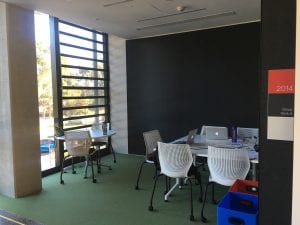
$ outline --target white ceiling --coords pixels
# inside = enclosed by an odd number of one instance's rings
[[[40,11],[67,21],[87,27],[119,36],[128,39],[136,38],[188,31],[241,23],[256,21],[260,20],[260,0],[0,0],[6,2],[16,4],[23,7]],[[182,12],[176,10],[177,6],[183,6],[187,8]]]

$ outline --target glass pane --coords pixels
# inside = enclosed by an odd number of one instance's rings
[[[101,116],[99,117],[95,117],[80,119],[76,120],[64,121],[64,128],[66,129],[71,128],[75,128],[79,126],[90,125],[94,124],[98,119],[100,123],[101,123],[105,121],[106,121],[106,117],[105,116]]]
[[[105,99],[66,99],[68,100],[63,100],[63,107],[75,107],[79,106],[94,105],[104,105],[106,103]]]
[[[104,51],[103,44],[98,44],[97,42],[97,50],[100,51]]]
[[[62,81],[62,85],[65,86],[71,86],[75,87],[79,86],[84,87],[105,87],[106,83],[102,80],[91,80],[79,79],[75,79],[63,78]]]
[[[41,163],[41,167],[42,171],[55,167],[59,163],[56,160],[55,153],[54,130],[53,105],[52,78],[51,64],[50,43],[50,33],[49,16],[35,11],[34,19],[35,18],[36,49],[37,65],[38,96],[39,109],[40,135],[40,145]]]
[[[68,57],[61,57],[61,64],[66,65],[72,65],[86,67],[93,68],[94,66],[94,61],[88,60],[79,59]]]
[[[104,78],[104,72],[102,71],[85,70],[81,69],[69,68],[62,67],[61,70],[62,75],[69,76],[74,76],[91,77]]]
[[[104,56],[103,53],[97,53],[97,59],[100,60],[104,60]]]
[[[63,118],[66,118],[76,116],[85,116],[99,114],[104,114],[106,112],[105,107],[101,107],[99,108],[89,108],[79,109],[67,110],[63,110]]]
[[[96,35],[97,41],[103,42],[103,35],[102,34],[98,34]]]
[[[93,35],[91,31],[89,31],[82,29],[72,26],[65,24],[60,22],[59,25],[59,31],[63,31],[67,33],[69,33],[80,36],[92,39]]]
[[[74,45],[87,48],[91,48],[92,50],[94,43],[95,42],[85,40],[78,38],[63,34],[60,34],[59,37],[60,42],[64,42],[65,43]]]
[[[63,90],[63,95],[64,97],[79,96],[77,97],[84,96],[95,96],[93,95],[101,96],[105,96],[105,91],[103,90]]]
[[[83,56],[89,58],[93,58],[94,56],[94,52],[92,51],[80,49],[67,46],[61,45],[60,46],[60,53],[63,54],[68,54],[78,56]],[[98,56],[100,57],[102,56]],[[97,58],[99,59],[101,58]]]

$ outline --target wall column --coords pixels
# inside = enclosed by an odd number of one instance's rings
[[[113,35],[109,35],[109,51],[110,73],[110,94],[111,114],[111,118],[112,128],[117,131],[116,135],[112,136],[112,144],[116,152],[121,153],[128,154],[128,137],[127,114],[127,89],[126,66],[126,40]]]
[[[260,119],[261,125],[260,142],[261,146],[259,154],[260,168],[259,216],[259,224],[266,225],[291,225],[292,197],[293,165],[293,142],[284,137],[280,140],[273,138],[268,139],[268,121],[270,126],[268,107],[268,75],[270,70],[287,69],[295,69],[295,31],[296,9],[296,0],[280,0],[276,1],[270,0],[262,0],[261,37],[261,76],[261,100]],[[281,131],[285,128],[277,125],[276,130]],[[281,101],[282,105],[288,105],[289,101]],[[290,127],[288,131],[292,131],[294,127]],[[281,134],[285,134],[284,130]]]
[[[0,139],[0,194],[12,197],[20,197],[36,193],[41,190],[41,171],[39,145],[39,123],[38,102],[37,83],[36,60],[34,28],[34,11],[25,9],[12,5],[0,2],[0,128],[1,132]]]

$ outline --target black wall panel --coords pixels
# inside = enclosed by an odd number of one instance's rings
[[[259,224],[266,225],[291,225],[292,196],[292,182],[293,160],[293,143],[286,141],[267,140],[267,70],[274,69],[295,68],[295,34],[296,12],[296,0],[279,0],[275,1],[269,0],[262,0],[262,24],[261,39],[262,61],[261,65],[262,69],[261,88],[261,111],[260,116],[261,126],[260,140],[261,140],[260,163],[260,192],[259,196],[260,202],[260,215]]]
[[[154,129],[159,129],[164,140],[169,141],[186,134],[190,129],[199,128],[203,125],[223,125],[227,126],[231,123],[239,126],[254,127],[259,127],[259,82],[260,72],[259,68],[260,40],[260,23],[247,24],[186,33],[126,41],[127,50],[128,132],[129,148],[129,153],[144,154],[144,147],[142,132]]]

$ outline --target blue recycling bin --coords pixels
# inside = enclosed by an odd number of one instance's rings
[[[217,217],[218,225],[257,225],[258,215],[258,197],[254,195],[245,194],[236,192],[228,192],[223,198],[219,204],[217,208]]]
[[[42,139],[40,142],[40,152],[43,153],[49,153],[51,148],[55,148],[55,141],[51,139]]]

